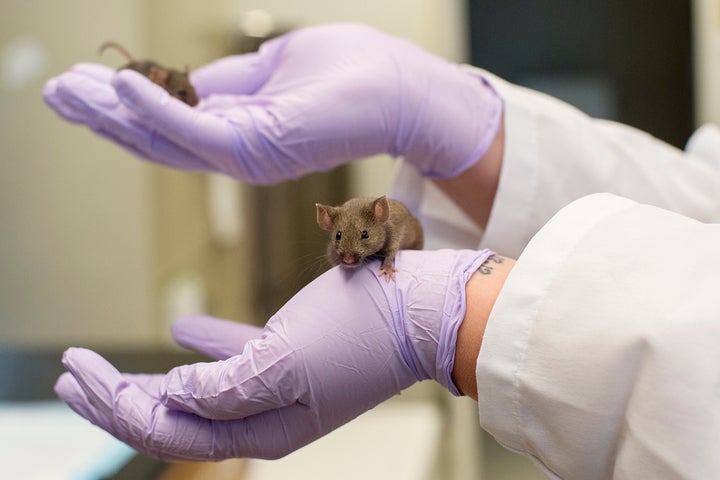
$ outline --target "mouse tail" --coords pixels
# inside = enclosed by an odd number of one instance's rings
[[[100,45],[98,51],[98,55],[100,55],[108,48],[114,49],[121,53],[126,59],[130,62],[134,61],[134,59],[127,49],[122,46],[116,42],[112,41],[106,41]]]

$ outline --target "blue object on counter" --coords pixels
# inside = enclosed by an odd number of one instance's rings
[[[33,480],[97,480],[112,477],[136,455],[136,451],[78,415],[60,401],[30,401],[26,402],[0,402],[0,461],[4,478],[19,478]]]

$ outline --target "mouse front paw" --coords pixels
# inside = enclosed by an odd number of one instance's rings
[[[395,281],[395,272],[397,272],[397,269],[391,264],[383,264],[381,267],[379,276],[384,276],[386,277],[386,281],[388,284],[391,280]]]

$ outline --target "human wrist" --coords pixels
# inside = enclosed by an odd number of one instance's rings
[[[459,391],[465,395],[477,400],[478,396],[475,369],[476,363],[489,317],[495,302],[507,278],[515,263],[513,259],[496,255],[487,260],[470,278],[465,286],[466,292],[466,310],[463,320],[458,329],[452,379]]]
[[[458,330],[466,315],[466,286],[469,278],[495,253],[487,249],[479,250],[463,250],[442,249],[431,251],[401,250],[396,258],[397,277],[395,282],[386,282],[378,276],[378,284],[385,292],[398,347],[398,351],[409,370],[417,381],[433,379],[456,396],[462,395],[452,378],[455,359]]]
[[[494,202],[499,183],[504,154],[505,134],[504,117],[501,117],[500,125],[490,146],[483,156],[478,159],[474,164],[457,176],[449,178],[433,179],[434,184],[480,227],[484,229],[487,225]]]

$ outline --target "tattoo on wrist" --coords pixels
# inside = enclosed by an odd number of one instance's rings
[[[493,273],[493,268],[494,264],[502,264],[504,261],[504,257],[498,256],[499,255],[494,255],[489,258],[478,268],[478,272],[484,275],[489,275]]]

